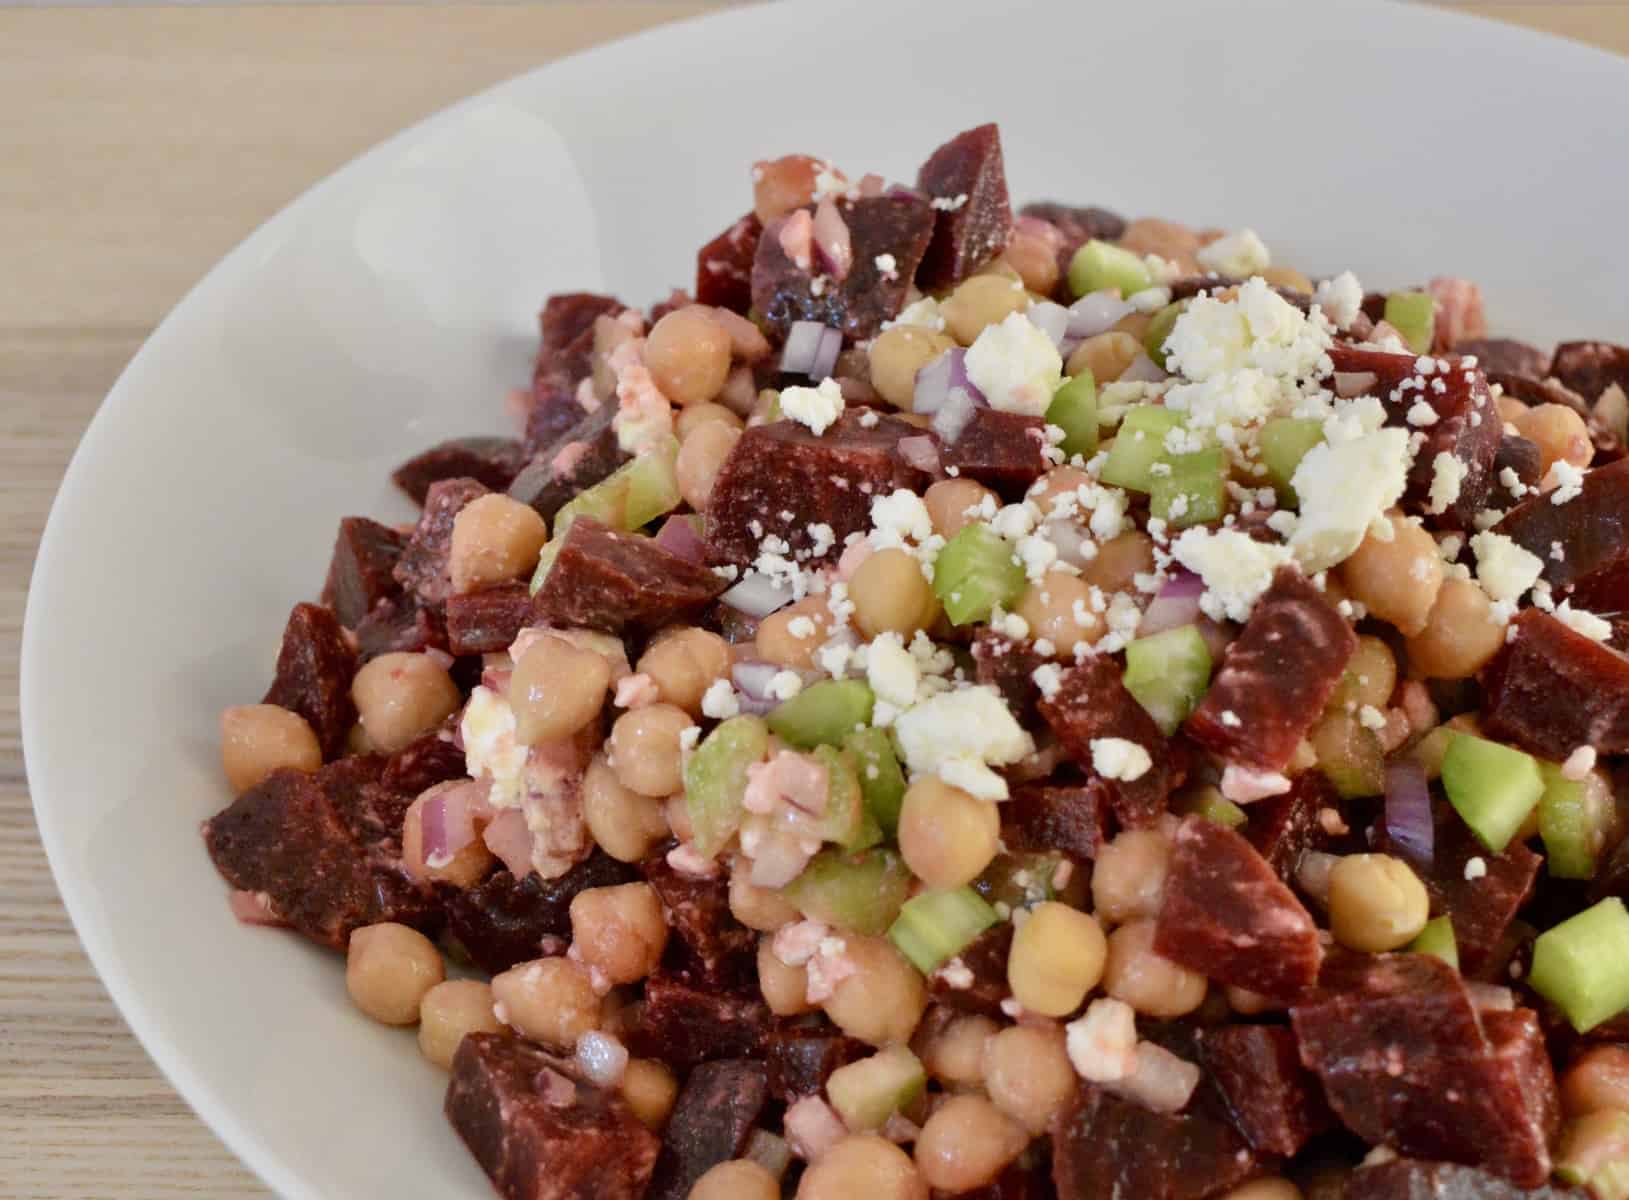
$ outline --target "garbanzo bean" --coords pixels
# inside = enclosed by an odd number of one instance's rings
[[[680,494],[688,504],[699,512],[706,510],[713,487],[720,472],[742,435],[741,429],[720,421],[709,421],[697,427],[683,440],[676,460],[675,471]]]
[[[981,1084],[984,1076],[987,1044],[1001,1029],[994,1020],[978,1014],[957,1014],[933,1029],[934,1021],[925,1021],[916,1038],[916,1051],[926,1071],[931,1077],[955,1088],[971,1088]]]
[[[420,1003],[427,992],[446,977],[444,964],[434,945],[421,933],[403,924],[384,922],[356,929],[350,936],[347,955],[346,986],[352,1000],[363,1013],[386,1025],[411,1025],[419,1019]]]
[[[1386,854],[1355,854],[1341,857],[1330,875],[1329,913],[1331,930],[1337,942],[1349,949],[1372,954],[1397,949],[1416,938],[1429,918],[1429,899],[1424,885],[1403,861]]]
[[[987,326],[999,323],[1012,313],[1023,311],[1029,305],[1029,297],[1021,282],[998,274],[976,275],[963,281],[941,305],[941,313],[945,320],[948,332],[963,346],[970,346]]]
[[[1059,1018],[1073,1012],[1103,977],[1108,945],[1100,926],[1091,915],[1055,901],[1046,901],[1033,908],[1026,919],[1016,925],[1007,965],[1007,979],[1014,998],[1028,1011]]]
[[[1394,515],[1391,524],[1394,537],[1389,543],[1367,534],[1356,552],[1340,565],[1337,573],[1350,598],[1364,604],[1372,615],[1392,623],[1407,636],[1418,635],[1424,628],[1443,583],[1445,569],[1435,541],[1423,526]]]
[[[928,775],[913,783],[905,794],[899,817],[898,838],[902,857],[915,875],[933,888],[955,888],[971,882],[988,866],[1000,847],[1000,818],[996,805],[945,783],[936,776]]]
[[[779,1200],[781,1194],[779,1182],[768,1170],[758,1163],[747,1159],[737,1159],[718,1164],[706,1171],[691,1188],[686,1200]]]
[[[784,962],[773,951],[773,936],[766,936],[760,939],[757,952],[757,969],[760,991],[771,1012],[778,1016],[793,1016],[812,1011],[814,1007],[807,1000],[808,980],[806,967],[802,965],[790,965]]]
[[[657,688],[661,700],[685,710],[693,716],[701,716],[701,698],[713,683],[729,675],[731,658],[728,644],[715,633],[697,628],[676,627],[660,635],[638,660],[635,671],[648,675]]]
[[[1101,920],[1116,923],[1157,916],[1162,902],[1171,848],[1169,838],[1155,830],[1125,830],[1101,847],[1092,874],[1093,909]]]
[[[1107,938],[1107,956],[1102,982],[1106,994],[1129,1005],[1141,1015],[1167,1019],[1185,1015],[1197,1009],[1204,1001],[1207,989],[1205,977],[1158,955],[1153,948],[1155,921],[1142,918],[1119,927]]]
[[[1315,288],[1309,277],[1295,268],[1287,266],[1269,266],[1260,273],[1267,282],[1276,287],[1286,288],[1304,295],[1313,295]]]
[[[658,965],[669,935],[661,899],[648,883],[635,882],[617,886],[585,889],[572,899],[569,910],[572,930],[572,953],[588,966],[601,972],[612,985],[632,984],[647,977]]]
[[[823,161],[806,155],[789,155],[778,159],[756,162],[752,170],[754,189],[754,211],[761,222],[766,224],[812,201],[817,173],[830,168]]]
[[[465,593],[496,584],[508,582],[530,573],[536,567],[540,552],[548,537],[546,522],[532,507],[499,492],[478,497],[464,506],[455,517],[451,535],[447,571],[454,592]]]
[[[1195,256],[1201,245],[1198,234],[1185,225],[1157,218],[1141,218],[1129,222],[1117,244],[1140,255],[1155,254],[1178,265],[1191,274],[1197,270]]]
[[[919,1022],[928,1001],[922,977],[887,939],[845,934],[845,956],[857,970],[839,982],[822,1007],[833,1023],[847,1035],[877,1046],[907,1041]]]
[[[832,635],[835,624],[825,596],[812,596],[779,610],[760,621],[755,640],[755,649],[758,657],[783,668],[802,670],[814,666],[816,652]]]
[[[1093,611],[1090,586],[1082,577],[1054,570],[1028,586],[1013,610],[1028,623],[1031,637],[1038,640],[1045,639],[1052,644],[1054,657],[1072,659],[1078,647],[1093,645],[1107,630],[1105,615]]]
[[[1064,1035],[1059,1028],[1020,1025],[1006,1028],[989,1040],[984,1049],[984,1082],[991,1102],[1035,1136],[1046,1131],[1053,1116],[1065,1106],[1077,1086],[1077,1075],[1067,1055]]]
[[[582,1035],[598,1027],[601,1013],[600,999],[593,989],[588,969],[567,957],[552,957],[525,962],[495,976],[491,982],[497,1018],[525,1036],[538,1040],[557,1050],[571,1052]]]
[[[965,478],[952,478],[939,481],[929,486],[923,497],[924,504],[928,510],[935,532],[948,539],[952,537],[968,524],[980,519],[973,512],[979,509],[987,497],[998,504],[991,490],[973,480]]]
[[[655,1060],[633,1058],[626,1065],[620,1086],[623,1098],[638,1119],[649,1128],[659,1129],[667,1123],[677,1096],[678,1083],[671,1070],[664,1064]]]
[[[707,308],[693,305],[665,314],[652,328],[646,340],[644,362],[657,386],[670,401],[681,407],[712,400],[720,393],[729,371],[731,359],[731,343],[728,331],[715,319]]]
[[[1018,273],[1027,290],[1043,296],[1051,294],[1057,285],[1060,274],[1056,249],[1049,238],[1015,229],[1002,256]]]
[[[956,1193],[987,1185],[1028,1145],[1027,1132],[988,1100],[978,1095],[964,1094],[950,1097],[934,1111],[922,1128],[915,1145],[915,1159],[919,1173],[928,1186]]]
[[[307,772],[316,771],[322,764],[321,746],[309,723],[299,714],[270,703],[226,708],[221,714],[221,753],[223,770],[234,792],[241,793],[257,785],[276,769],[291,768]]]
[[[730,408],[721,403],[708,402],[689,406],[678,413],[675,419],[675,432],[682,442],[704,424],[718,423],[740,431],[744,426],[742,418]]]
[[[1481,588],[1468,580],[1451,578],[1443,581],[1424,628],[1404,642],[1408,663],[1415,672],[1428,678],[1451,679],[1469,678],[1488,662],[1505,642],[1505,626],[1493,618],[1491,603]]]
[[[938,607],[935,596],[916,559],[903,549],[889,547],[870,554],[858,567],[849,582],[849,597],[854,606],[854,624],[868,640],[884,632],[899,633],[908,643],[917,631],[927,629],[937,617]]]
[[[1118,380],[1142,351],[1141,341],[1130,332],[1115,329],[1086,338],[1071,353],[1066,365],[1066,371],[1072,377],[1088,369],[1099,385]]]
[[[562,740],[575,734],[600,715],[611,678],[611,666],[604,656],[555,636],[542,636],[529,645],[512,673],[508,693],[516,724],[516,741],[526,746]]]
[[[584,777],[581,794],[584,819],[595,842],[608,854],[619,861],[633,863],[644,859],[656,842],[668,835],[668,824],[664,812],[664,801],[636,793],[623,786],[603,754],[594,757]]]
[[[1152,539],[1142,532],[1130,531],[1118,535],[1101,544],[1095,557],[1083,565],[1080,579],[1089,585],[1098,587],[1107,597],[1121,591],[1133,591],[1135,575],[1152,573],[1154,566],[1154,545]]]
[[[479,835],[451,856],[449,861],[433,866],[426,859],[423,843],[423,814],[425,807],[449,791],[471,785],[466,779],[441,783],[425,791],[412,802],[404,813],[402,835],[402,865],[409,875],[422,882],[445,882],[461,888],[471,887],[487,874],[495,862],[493,854]]]
[[[1629,1047],[1621,1045],[1599,1045],[1588,1050],[1566,1071],[1561,1080],[1561,1096],[1568,1115],[1576,1117],[1603,1110],[1629,1110]]]
[[[679,791],[683,785],[680,735],[694,724],[688,713],[672,704],[656,703],[623,713],[614,724],[607,744],[610,764],[622,786],[646,796],[665,797]]]
[[[858,1196],[870,1200],[929,1200],[929,1188],[908,1156],[900,1148],[876,1135],[856,1135],[844,1138],[831,1148],[807,1169],[799,1182],[796,1200],[854,1200]]]
[[[1370,635],[1361,635],[1336,695],[1343,704],[1358,706],[1367,705],[1382,709],[1388,704],[1396,685],[1397,669],[1394,657],[1384,641]]]
[[[732,915],[745,926],[756,931],[771,933],[800,919],[801,913],[780,892],[751,883],[749,870],[743,862],[739,868],[731,871],[729,886],[729,904]]]
[[[1043,519],[1062,514],[1058,511],[1061,506],[1067,512],[1067,505],[1060,505],[1060,498],[1077,494],[1081,487],[1092,487],[1094,482],[1086,471],[1074,466],[1055,466],[1031,486],[1025,498],[1040,507]],[[1076,509],[1078,516],[1085,516]]]
[[[385,753],[396,752],[456,711],[462,699],[446,668],[428,654],[395,652],[384,654],[363,665],[352,681],[351,692],[363,728],[376,748]]]
[[[954,338],[944,333],[918,326],[896,326],[879,334],[873,341],[868,353],[869,372],[871,384],[883,399],[898,409],[910,412],[913,402],[917,373],[956,345]]]
[[[1295,1184],[1282,1178],[1257,1179],[1225,1194],[1222,1200],[1302,1200],[1302,1194]]]
[[[1587,467],[1593,457],[1594,447],[1587,425],[1582,416],[1566,405],[1551,403],[1525,409],[1514,421],[1520,434],[1538,445],[1541,455],[1541,472],[1546,474],[1555,462],[1564,461],[1580,469]]]
[[[424,994],[420,1004],[418,1042],[424,1057],[444,1069],[450,1068],[453,1056],[465,1035],[476,1032],[497,1033],[503,1028],[494,1015],[491,988],[486,982],[475,980],[449,980],[437,984]]]

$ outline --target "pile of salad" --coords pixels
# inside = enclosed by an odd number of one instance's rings
[[[1458,277],[1378,294],[1347,273],[1315,278],[1275,259],[1259,236],[1045,202],[1012,212],[996,127],[953,137],[904,185],[797,154],[752,167],[752,209],[700,249],[694,285],[645,311],[587,292],[547,301],[532,386],[514,396],[520,436],[462,438],[427,449],[393,476],[422,511],[411,525],[345,517],[319,601],[294,606],[265,701],[223,714],[223,764],[236,798],[202,830],[237,915],[343,951],[353,1001],[375,1021],[416,1028],[423,1055],[450,1072],[445,1113],[504,1198],[1198,1200],[1629,1197],[1629,458],[1629,347],[1583,340],[1547,350],[1487,334],[1480,289]]]

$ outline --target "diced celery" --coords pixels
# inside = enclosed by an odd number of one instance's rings
[[[1165,456],[1161,461],[1167,469],[1152,475],[1150,490],[1150,513],[1177,529],[1220,520],[1227,510],[1226,464],[1222,449],[1213,448],[1189,454]]]
[[[1502,853],[1514,835],[1527,820],[1544,791],[1544,780],[1534,757],[1507,746],[1462,733],[1451,740],[1442,764],[1442,783],[1451,804],[1485,847],[1494,853]]]
[[[880,936],[893,924],[909,892],[913,876],[896,852],[877,847],[854,854],[830,847],[815,856],[801,874],[783,889],[784,896],[807,918],[866,935]]]
[[[748,782],[748,766],[763,760],[768,748],[768,728],[760,718],[740,715],[720,723],[696,748],[684,768],[685,808],[694,832],[693,845],[698,853],[710,859],[722,850],[739,828],[743,813],[742,802]]]
[[[998,854],[970,886],[992,905],[1005,904],[1009,910],[1032,907],[1036,904],[1056,898],[1059,890],[1056,884],[1060,868],[1070,861],[1063,853],[1055,852],[1006,852]]]
[[[1124,298],[1153,286],[1152,274],[1144,260],[1133,252],[1106,242],[1094,239],[1081,246],[1072,257],[1067,274],[1070,288],[1078,298],[1103,289],[1117,289]]]
[[[1024,592],[1027,582],[1023,566],[1016,560],[1013,547],[984,524],[973,523],[966,526],[949,541],[940,552],[935,563],[934,591],[953,625],[960,626],[987,619],[996,605],[1009,606]]]
[[[776,707],[767,718],[770,729],[788,743],[805,749],[820,745],[838,746],[860,726],[869,726],[874,706],[874,696],[869,686],[862,680],[826,680],[811,685]]]
[[[1401,334],[1411,351],[1420,355],[1428,353],[1433,342],[1435,319],[1435,301],[1429,294],[1415,290],[1389,294],[1386,298],[1383,319]]]
[[[557,538],[548,542],[541,550],[538,563],[529,585],[529,594],[534,595],[540,590],[559,552],[561,541]]]
[[[1212,663],[1208,646],[1195,626],[1184,626],[1132,641],[1127,645],[1124,683],[1128,691],[1154,718],[1164,733],[1171,735],[1197,706],[1209,685]]]
[[[1225,827],[1237,829],[1247,823],[1248,817],[1243,809],[1222,795],[1219,789],[1213,785],[1204,785],[1179,795],[1173,799],[1172,810],[1182,815],[1192,814],[1201,816]]]
[[[557,513],[554,522],[554,537],[562,536],[577,516],[590,516],[615,529],[631,532],[679,506],[682,501],[676,477],[677,440],[669,437],[663,444],[652,448],[625,463],[604,480],[582,491]]]
[[[1606,791],[1589,787],[1587,780],[1568,780],[1556,764],[1540,762],[1545,788],[1539,802],[1539,829],[1545,848],[1548,873],[1555,878],[1593,879],[1613,814]]]
[[[869,727],[849,733],[842,744],[854,758],[855,768],[867,812],[875,819],[883,833],[890,837],[896,833],[906,782],[890,738],[885,730]]]
[[[1100,477],[1103,483],[1141,492],[1150,492],[1154,479],[1151,467],[1166,455],[1165,438],[1168,433],[1182,424],[1182,418],[1177,412],[1155,404],[1143,404],[1129,410],[1124,417],[1103,466]]]
[[[1144,349],[1149,356],[1162,370],[1167,368],[1167,359],[1165,344],[1178,319],[1188,306],[1188,301],[1184,300],[1167,305],[1155,314],[1144,336]]]
[[[929,974],[967,947],[978,935],[998,922],[998,914],[978,893],[967,887],[924,892],[906,902],[887,934],[897,947],[923,974]]]
[[[1298,499],[1291,484],[1295,472],[1307,452],[1325,440],[1321,421],[1309,418],[1280,417],[1269,420],[1262,426],[1258,441],[1262,462],[1267,470],[1267,477],[1277,492],[1280,503],[1287,507],[1298,507]]]
[[[1611,896],[1540,935],[1535,941],[1529,981],[1534,989],[1561,1008],[1577,1032],[1584,1033],[1629,1007],[1629,913],[1621,899]]]
[[[869,1133],[880,1129],[891,1115],[913,1105],[926,1088],[926,1074],[920,1061],[906,1046],[894,1044],[869,1057],[840,1067],[828,1077],[826,1091],[831,1104],[851,1133]]]
[[[1078,454],[1089,457],[1096,452],[1099,436],[1099,423],[1095,380],[1090,370],[1083,369],[1079,374],[1063,382],[1054,394],[1045,414],[1045,421],[1064,430],[1065,437],[1060,447],[1066,455],[1073,456]]]
[[[1564,1183],[1589,1189],[1595,1200],[1626,1200],[1629,1196],[1629,1113],[1621,1109],[1609,1108],[1590,1112],[1567,1122],[1563,1128],[1554,1168],[1555,1175]]]
[[[1355,715],[1337,710],[1327,714],[1309,733],[1309,740],[1316,755],[1318,766],[1343,798],[1355,798],[1380,795],[1384,789],[1384,750],[1375,732],[1363,726]]]
[[[832,745],[817,745],[811,753],[828,771],[828,798],[826,812],[808,826],[812,835],[837,844],[851,851],[861,850],[881,840],[881,834],[875,821],[868,818],[851,758]]]
[[[1459,965],[1456,936],[1449,916],[1443,915],[1429,921],[1407,948],[1409,952],[1432,955],[1458,970]]]

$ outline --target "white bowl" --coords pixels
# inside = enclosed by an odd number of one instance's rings
[[[340,961],[288,934],[243,927],[232,918],[196,828],[228,799],[217,765],[217,712],[263,694],[288,606],[317,592],[339,516],[408,517],[386,474],[396,462],[445,435],[504,429],[504,392],[527,381],[539,301],[552,290],[606,289],[644,303],[691,279],[695,249],[748,207],[751,160],[801,150],[905,180],[934,145],[968,125],[1000,120],[1014,197],[1060,199],[1261,232],[1281,259],[1317,275],[1348,267],[1382,287],[1458,273],[1482,282],[1496,328],[1539,339],[1623,335],[1629,323],[1629,249],[1621,209],[1629,188],[1629,63],[1569,43],[1423,8],[1347,3],[1124,5],[940,0],[932,6],[856,1],[743,9],[657,31],[550,66],[462,103],[380,146],[309,192],[224,259],[159,328],[111,392],[76,454],[52,514],[29,595],[22,678],[24,736],[37,816],[60,888],[89,954],[142,1043],[201,1115],[273,1187],[288,1197],[485,1195],[484,1181],[439,1114],[444,1081],[403,1034],[372,1025],[347,1003]]]

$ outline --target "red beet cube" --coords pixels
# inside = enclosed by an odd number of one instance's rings
[[[342,625],[354,629],[381,599],[401,593],[401,589],[392,573],[406,540],[400,532],[365,517],[348,517],[341,520],[321,601],[333,610]]]
[[[616,531],[591,518],[581,517],[572,523],[539,590],[534,594],[531,623],[591,628],[617,634],[627,629],[647,631],[696,614],[728,585],[724,579],[707,568],[671,554],[645,535]]]
[[[327,608],[307,603],[295,604],[284,629],[274,679],[262,702],[286,708],[304,717],[318,738],[325,759],[332,759],[343,751],[346,738],[358,715],[349,690],[358,665],[357,654],[335,614]]]
[[[1082,664],[1064,670],[1057,692],[1039,702],[1039,709],[1069,754],[1107,789],[1110,805],[1122,825],[1141,828],[1154,822],[1164,809],[1172,787],[1178,782],[1164,736],[1152,717],[1123,686],[1120,667],[1108,655],[1092,655]],[[1095,773],[1092,740],[1115,737],[1136,743],[1148,752],[1152,765],[1135,780],[1109,779]]]
[[[642,861],[638,868],[662,901],[675,941],[669,941],[670,951],[682,948],[678,966],[688,977],[708,980],[724,988],[756,984],[756,934],[738,921],[730,911],[727,880],[721,875],[703,879],[682,873],[670,866],[663,854]]]
[[[1593,404],[1606,389],[1615,384],[1629,393],[1629,347],[1598,341],[1580,341],[1560,344],[1556,349],[1551,373],[1565,386],[1582,396],[1586,402]]]
[[[1044,431],[1045,423],[1041,418],[981,407],[976,409],[956,440],[940,448],[943,466],[994,488],[1013,493],[1024,491],[1050,468],[1043,451],[1047,444]]]
[[[502,651],[512,644],[519,632],[529,623],[532,603],[526,584],[516,584],[499,586],[471,593],[450,595],[446,601],[445,616],[449,648],[454,655],[463,656]]]
[[[1053,1128],[1053,1179],[1058,1200],[1101,1200],[1105,1197],[1135,1197],[1139,1200],[1201,1200],[1227,1192],[1257,1174],[1260,1168],[1252,1148],[1229,1124],[1201,1112],[1165,1116],[1087,1085],[1080,1088],[1072,1105],[1057,1116]]]
[[[971,976],[971,982],[965,987],[954,986],[942,971],[928,978],[928,991],[935,1001],[942,1006],[1002,1019],[1001,1003],[1011,995],[1007,979],[1007,962],[1011,947],[1014,927],[1004,920],[984,931],[956,957]]]
[[[1224,1097],[1235,1125],[1259,1152],[1291,1157],[1312,1137],[1335,1123],[1318,1083],[1301,1065],[1295,1036],[1288,1027],[1279,1025],[1229,1025],[1199,1031],[1200,1059]]]
[[[743,1156],[749,1136],[763,1115],[769,1096],[768,1072],[764,1063],[740,1058],[705,1063],[695,1068],[680,1091],[664,1133],[647,1200],[686,1200],[696,1182],[713,1166]]]
[[[755,213],[748,213],[703,247],[698,254],[695,292],[698,303],[726,308],[744,315],[752,305],[752,269],[763,227]]]
[[[588,414],[577,408],[574,421],[540,449],[534,458],[519,471],[507,488],[509,496],[530,506],[549,521],[553,521],[559,510],[580,492],[604,480],[631,457],[621,447],[613,424],[617,409],[614,403],[608,402]]]
[[[1519,613],[1511,625],[1515,632],[1483,671],[1483,723],[1490,736],[1510,741],[1530,752],[1555,761],[1564,761],[1576,747],[1588,745],[1605,755],[1629,751],[1629,658],[1577,632],[1556,618],[1533,608]]]
[[[1004,841],[1009,849],[1034,852],[1060,851],[1079,863],[1094,860],[1101,845],[1107,840],[1110,817],[1110,792],[1105,780],[1097,778],[1078,784],[1039,783],[1023,785],[1013,789],[1010,800],[1000,806]]]
[[[916,274],[918,286],[927,291],[953,287],[1003,251],[1013,225],[998,127],[990,123],[963,132],[935,150],[918,172],[917,188],[938,202],[932,239]]]
[[[766,1035],[764,1046],[770,1093],[776,1100],[789,1103],[801,1097],[820,1094],[832,1072],[843,1066],[871,1055],[874,1051],[869,1045],[844,1035],[829,1026],[777,1028]]]
[[[658,1058],[681,1071],[713,1059],[761,1056],[773,1020],[767,1007],[756,994],[730,993],[706,983],[663,971],[648,978],[637,1024],[628,1034],[628,1046],[637,1055]]]
[[[1629,595],[1620,583],[1629,564],[1629,460],[1622,460],[1586,473],[1580,494],[1562,505],[1552,504],[1552,494],[1546,493],[1529,497],[1509,512],[1494,528],[1542,559],[1544,578],[1556,589],[1575,587],[1574,604],[1617,611]],[[1558,543],[1562,550],[1559,559],[1552,551]]]
[[[420,518],[394,570],[395,578],[427,606],[439,607],[452,591],[447,571],[454,522],[459,511],[471,501],[491,491],[476,479],[458,478],[437,481],[429,486]]]
[[[452,439],[438,444],[406,461],[393,472],[392,479],[415,502],[422,504],[431,484],[444,479],[473,478],[492,490],[505,490],[525,463],[527,456],[520,440],[511,438],[477,436]]]
[[[1035,651],[1032,642],[1011,639],[987,626],[979,626],[971,648],[978,682],[995,686],[1016,718],[1027,726],[1034,723],[1040,692],[1033,678],[1034,669],[1051,660]]]

